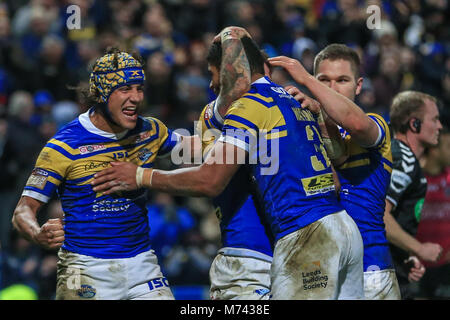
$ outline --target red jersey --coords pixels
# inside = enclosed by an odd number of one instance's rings
[[[439,175],[435,176],[425,175],[426,177],[428,186],[421,217],[416,237],[420,242],[432,242],[440,244],[443,248],[443,252],[439,261],[435,263],[425,263],[426,266],[439,266],[450,262],[450,167],[448,167]]]

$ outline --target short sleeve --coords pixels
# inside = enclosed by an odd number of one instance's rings
[[[418,163],[412,151],[404,150],[396,150],[393,154],[393,168],[391,176],[390,184],[387,191],[386,198],[388,200],[393,204],[394,208],[396,207],[405,193],[415,180],[415,176],[417,173],[417,167]]]
[[[54,140],[50,140],[47,144],[41,151],[38,157],[34,168],[26,183],[22,195],[31,197],[45,203],[50,199],[64,179],[68,171],[71,162],[68,158],[58,151],[58,141]]]
[[[158,156],[161,157],[165,156],[171,153],[171,151],[182,141],[181,135],[177,133],[166,127],[166,125],[159,120],[154,118],[152,119],[157,127],[157,128],[160,145],[158,153]]]

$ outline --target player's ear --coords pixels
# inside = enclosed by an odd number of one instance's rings
[[[362,89],[363,82],[363,78],[361,77],[359,77],[356,81],[356,86],[355,95],[359,95]]]

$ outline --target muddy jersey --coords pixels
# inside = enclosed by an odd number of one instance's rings
[[[389,186],[392,169],[391,138],[388,125],[382,117],[376,114],[369,113],[368,116],[378,125],[379,135],[375,144],[370,147],[362,147],[353,139],[349,133],[341,129],[348,157],[345,162],[336,168],[341,185],[340,194],[340,201],[348,213],[355,221],[360,231],[364,245],[364,271],[384,270],[394,268],[385,229],[384,218],[386,191]]]
[[[221,194],[213,199],[217,217],[220,221],[221,237],[223,247],[248,249],[259,252],[269,256],[273,256],[272,247],[272,241],[269,228],[261,219],[263,218],[261,204],[257,201],[254,187],[249,168],[244,164],[235,174],[227,186]],[[211,148],[222,129],[222,120],[220,116],[214,108],[215,100],[204,108],[201,114],[198,124],[202,139],[202,150],[207,151]],[[239,251],[239,254],[244,254],[250,256],[254,253],[250,251]]]
[[[49,140],[37,159],[35,167],[24,188],[23,195],[31,197],[45,203],[56,193],[61,200],[64,213],[64,224],[65,238],[62,248],[80,254],[101,258],[122,258],[131,257],[150,249],[149,230],[146,207],[146,193],[144,189],[109,195],[93,192],[91,183],[94,174],[110,166],[110,161],[128,161],[146,168],[152,168],[156,156],[169,154],[179,140],[179,136],[175,134],[157,119],[139,117],[135,129],[116,134],[104,132],[95,127],[90,120],[88,111],[61,129],[53,138]]]
[[[224,119],[224,124],[220,141],[234,145],[248,152],[248,162],[257,187],[257,192],[262,200],[264,214],[274,236],[275,241],[328,215],[343,210],[335,195],[333,179],[330,163],[321,138],[318,125],[310,111],[302,108],[299,103],[280,86],[272,82],[266,76],[254,82],[249,91],[231,105]]]
[[[392,214],[402,228],[412,236],[416,235],[417,230],[420,219],[427,188],[427,181],[423,173],[419,162],[410,148],[405,143],[393,138],[392,144],[393,168],[390,185],[386,197],[393,205]],[[395,246],[391,246],[393,257],[406,258],[409,254]]]

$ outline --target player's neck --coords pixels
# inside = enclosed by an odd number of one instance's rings
[[[263,75],[265,74],[255,73],[257,74],[253,74],[251,78],[251,81],[252,83],[265,76]]]
[[[405,132],[407,133],[396,133],[395,136],[396,139],[401,141],[405,144],[408,145],[415,155],[417,159],[421,158],[423,154],[425,149],[423,145],[419,142],[417,138],[414,136],[415,134],[409,131]]]
[[[111,133],[120,133],[124,131],[126,131],[126,129],[116,125],[110,122],[101,111],[97,110],[94,110],[89,116],[92,123],[95,127],[103,131]]]

